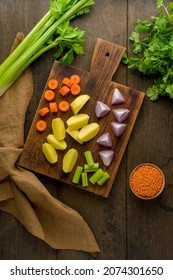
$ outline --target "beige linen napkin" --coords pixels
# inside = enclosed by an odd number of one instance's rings
[[[33,91],[33,82],[31,70],[27,69],[13,85],[0,99],[0,209],[10,213],[15,217],[26,227],[29,232],[48,243],[52,248],[59,249],[68,249],[79,250],[94,253],[99,252],[99,247],[90,229],[79,213],[59,201],[52,196],[34,174],[20,167],[16,166],[16,162],[22,150],[24,143],[24,128],[25,116]],[[23,38],[23,33],[18,33],[14,42],[13,49]]]

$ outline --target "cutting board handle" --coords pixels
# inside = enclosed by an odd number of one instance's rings
[[[102,91],[104,91],[106,87],[110,82],[118,67],[121,61],[123,55],[126,49],[123,47],[112,43],[108,41],[97,38],[95,47],[94,52],[92,58],[87,87],[88,91],[89,89],[93,94],[95,89]]]

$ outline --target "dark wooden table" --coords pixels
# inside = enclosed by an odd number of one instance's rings
[[[173,125],[173,118],[172,101],[167,99],[160,99],[156,102],[152,102],[145,96],[144,101],[119,168],[117,176],[108,199],[74,188],[70,188],[44,176],[38,174],[39,178],[53,195],[60,200],[78,211],[88,223],[98,241],[101,251],[95,259],[154,259],[173,259],[173,253],[173,170]],[[76,19],[74,23],[85,30],[85,55],[75,59],[74,66],[89,70],[92,55],[97,36],[101,38],[126,47],[128,51],[130,47],[128,37],[133,29],[137,16],[144,20],[157,12],[155,0],[144,1],[138,0],[111,0],[103,1],[95,0],[95,4],[89,14]],[[74,259],[92,259],[88,253],[69,250],[54,250],[40,240],[30,234],[13,216],[1,211],[0,216],[0,259],[6,260],[13,259],[55,259],[59,260]],[[10,51],[10,47],[17,32],[21,31],[27,34],[48,9],[49,0],[24,0],[0,0],[0,63],[4,60]],[[143,162],[149,162],[154,163],[161,167],[166,177],[166,188],[164,192],[158,199],[151,201],[142,201],[136,198],[130,191],[128,182],[130,173],[134,167]],[[43,89],[51,68],[53,52],[51,51],[32,64],[32,68],[34,79],[34,95],[26,117],[25,132],[26,137],[36,110]],[[151,78],[133,73],[121,64],[112,80],[145,92],[147,88],[152,82]]]

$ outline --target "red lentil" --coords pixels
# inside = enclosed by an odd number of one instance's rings
[[[141,197],[148,198],[152,197],[158,194],[162,187],[164,182],[162,181],[164,180],[163,175],[159,169],[159,168],[156,167],[152,165],[147,164],[145,165],[141,165],[135,169],[131,176],[130,177],[130,184],[132,189],[137,195]]]

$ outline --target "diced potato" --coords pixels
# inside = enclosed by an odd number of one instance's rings
[[[96,123],[91,123],[87,125],[82,128],[81,129],[78,136],[79,139],[84,142],[88,141],[95,137],[98,133],[100,129],[99,125]]]
[[[77,114],[87,102],[90,98],[90,96],[86,94],[82,94],[84,95],[81,95],[75,98],[74,101],[73,100],[70,104],[70,106],[75,116]]]
[[[44,143],[42,146],[42,149],[43,153],[48,161],[52,164],[56,163],[58,160],[58,155],[55,149],[52,145],[48,143]]]
[[[62,168],[65,173],[67,173],[71,172],[75,165],[78,157],[78,153],[76,149],[72,148],[71,149],[70,148],[64,156],[63,159]]]
[[[86,114],[79,114],[75,115],[71,117],[67,120],[67,125],[71,130],[75,130],[79,129],[88,124],[89,118],[90,117]]]
[[[67,142],[66,144],[65,140],[57,140],[53,134],[49,134],[47,137],[47,142],[54,146],[54,148],[59,150],[63,150],[67,148]]]
[[[79,134],[79,130],[72,130],[68,127],[66,130],[67,133],[74,139],[81,144],[83,143],[83,142],[79,140],[78,136]]]
[[[52,130],[54,135],[57,140],[63,140],[65,138],[66,134],[65,126],[63,120],[60,118],[56,118],[52,120]]]

